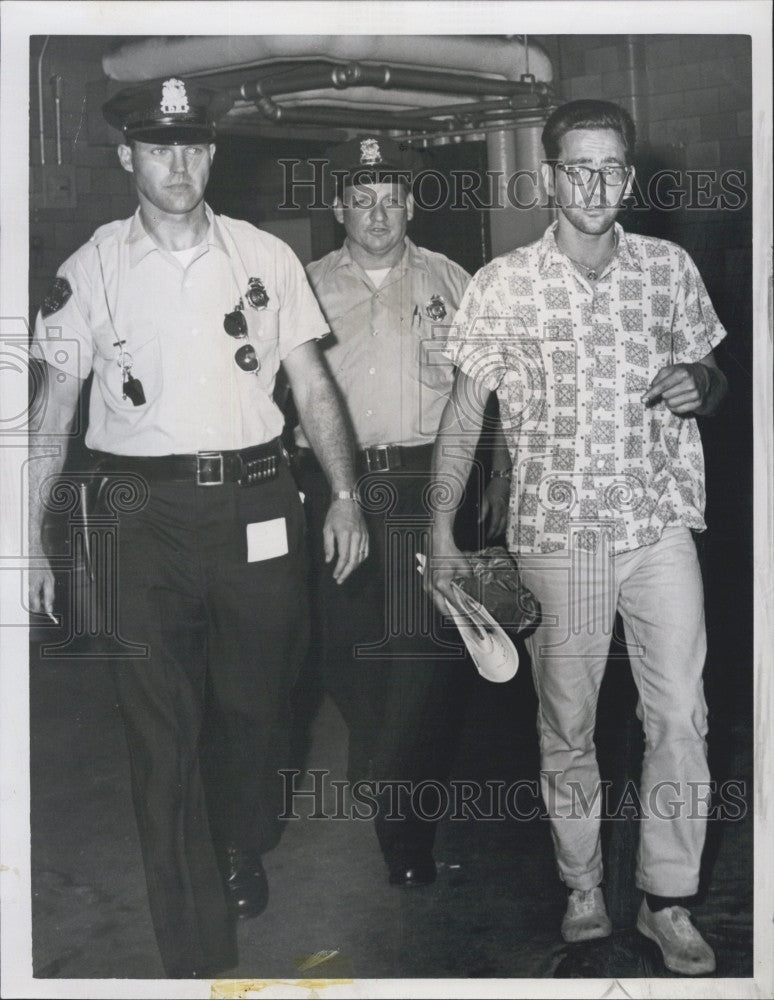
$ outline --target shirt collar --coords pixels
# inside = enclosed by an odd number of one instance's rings
[[[151,252],[156,251],[163,252],[146,231],[141,218],[139,206],[130,222],[129,230],[125,241],[129,249],[130,266],[134,267],[138,263]],[[204,206],[208,224],[208,228],[202,243],[219,249],[224,253],[229,256],[222,234],[219,221],[206,202]]]
[[[542,275],[554,264],[566,264],[570,259],[559,249],[556,239],[556,230],[559,222],[554,222],[548,228],[541,239],[538,251],[538,263]],[[642,271],[640,255],[633,241],[629,239],[620,224],[616,222],[614,228],[617,240],[617,246],[613,259],[625,270]]]

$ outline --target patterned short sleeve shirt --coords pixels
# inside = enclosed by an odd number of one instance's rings
[[[647,407],[640,399],[659,370],[669,364],[697,362],[709,354],[725,335],[694,262],[681,247],[663,240],[626,233],[616,224],[617,250],[595,285],[590,284],[556,245],[554,223],[539,241],[497,258],[475,275],[455,316],[446,345],[447,356],[467,375],[498,393],[502,422],[514,466],[508,529],[510,549],[518,553],[552,552],[572,547],[594,547],[599,527],[605,527],[616,554],[656,542],[668,524],[704,530],[705,487],[703,454],[696,420],[672,414],[661,400]]]

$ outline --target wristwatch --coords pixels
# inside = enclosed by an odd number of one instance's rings
[[[332,495],[332,499],[343,500],[351,500],[355,501],[359,499],[358,491],[355,488],[350,490],[342,490],[334,491]]]

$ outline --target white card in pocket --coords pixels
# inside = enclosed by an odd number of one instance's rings
[[[247,540],[247,562],[261,561],[278,557],[287,554],[289,550],[287,536],[286,521],[284,517],[280,517],[262,522],[251,523],[246,526]]]

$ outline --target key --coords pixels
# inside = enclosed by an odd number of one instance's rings
[[[128,369],[124,370],[123,389],[123,399],[130,399],[134,406],[139,406],[145,404],[146,400],[143,388],[140,380],[133,377]]]

